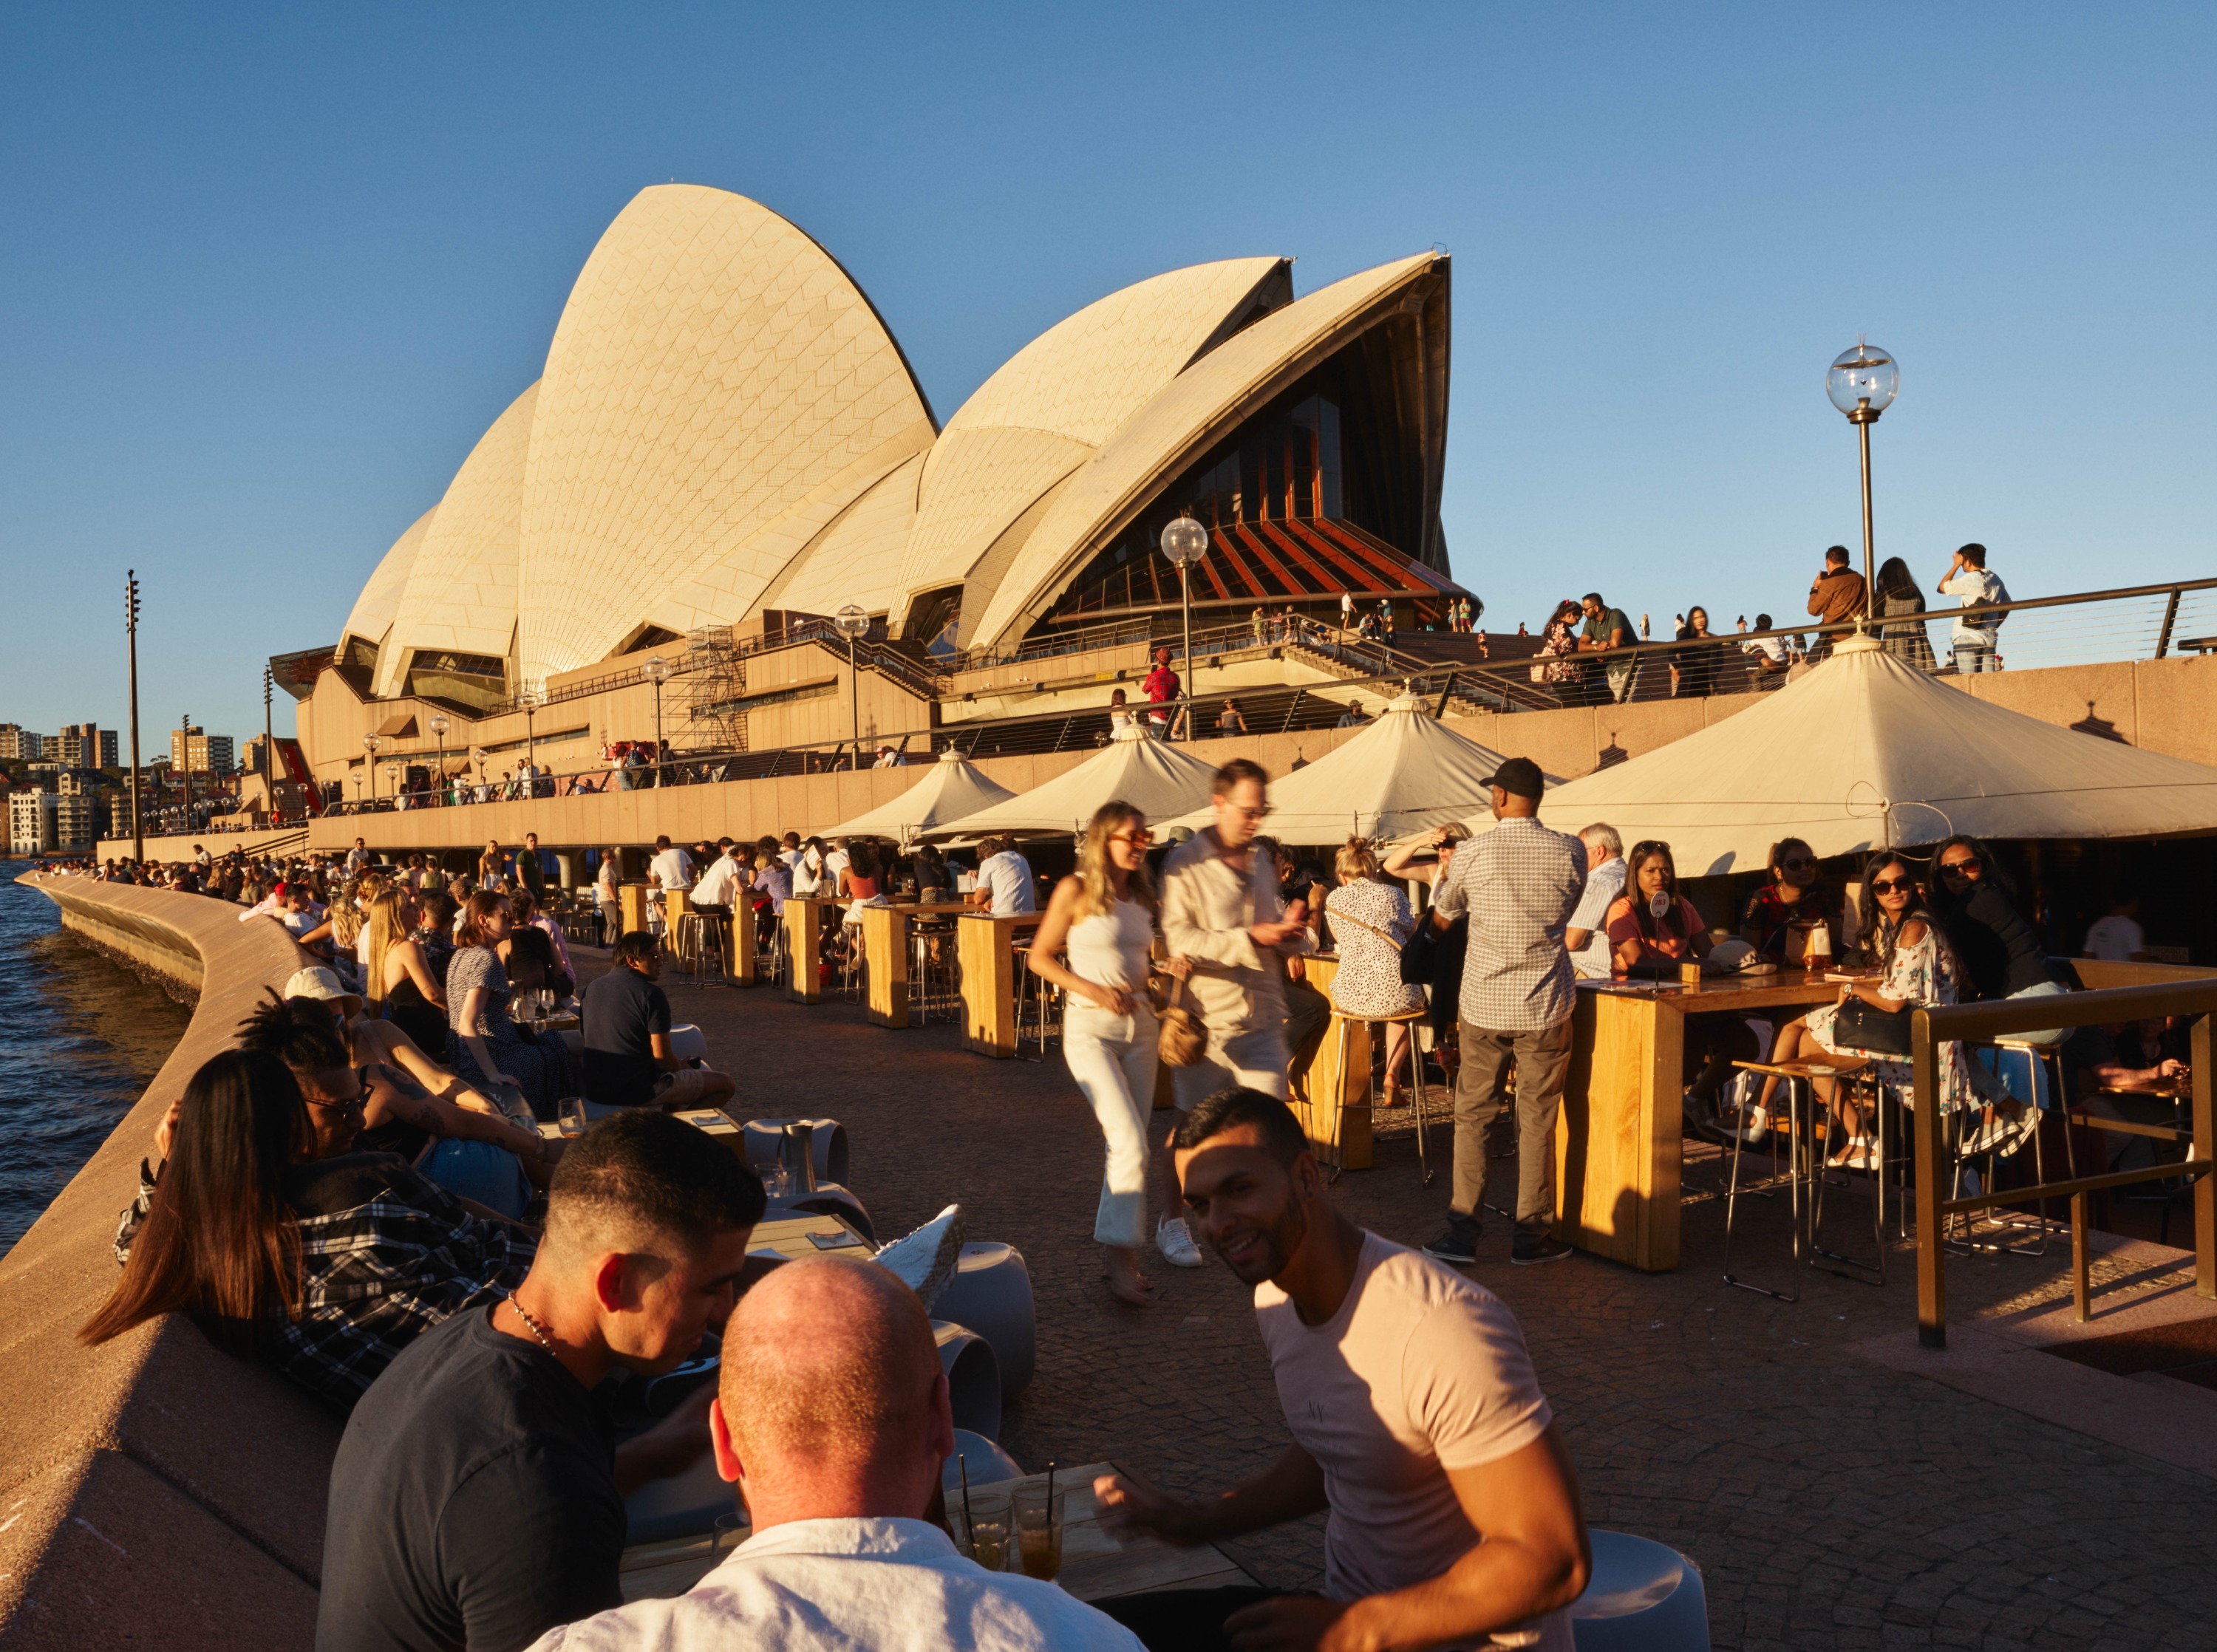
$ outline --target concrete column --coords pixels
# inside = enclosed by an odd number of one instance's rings
[[[581,879],[582,851],[556,849],[553,853],[557,871],[559,886],[565,891],[578,888]]]

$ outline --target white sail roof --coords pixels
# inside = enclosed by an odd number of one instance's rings
[[[1369,726],[1315,761],[1269,783],[1268,833],[1283,842],[1301,845],[1337,844],[1353,834],[1368,838],[1396,836],[1456,821],[1474,826],[1489,817],[1486,781],[1498,769],[1504,757],[1433,718],[1417,697],[1404,696],[1390,701]],[[1175,823],[1198,829],[1211,820],[1205,807]]]
[[[858,836],[892,838],[905,845],[926,832],[951,824],[1018,795],[987,777],[979,767],[952,750],[942,753],[935,763],[916,771],[922,778],[897,798],[822,834],[826,837]]]
[[[1660,749],[1551,790],[1543,806],[1548,823],[1566,831],[1605,820],[1629,842],[1649,838],[1669,841],[1683,877],[1761,867],[1771,843],[1789,835],[1805,839],[1819,856],[1936,843],[1957,832],[1997,839],[2145,837],[2217,831],[2217,769],[2023,716],[1925,675],[1868,638],[1849,638],[1811,672],[1751,708]]]
[[[1113,800],[1129,803],[1153,823],[1189,811],[1207,800],[1214,768],[1135,727],[1122,731],[1100,753],[1059,777],[961,820],[955,829],[923,833],[928,837],[1080,833],[1100,806]]]

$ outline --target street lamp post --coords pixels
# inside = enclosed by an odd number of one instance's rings
[[[192,769],[190,743],[191,718],[187,712],[181,718],[180,753],[182,773],[182,830],[188,834],[193,829],[191,821],[192,797]]]
[[[262,694],[265,716],[265,733],[262,760],[263,778],[272,813],[275,808],[275,791],[276,767],[275,763],[272,714],[274,674],[272,668],[265,664],[263,670]]]
[[[443,713],[435,713],[429,720],[437,743],[437,770],[435,778],[435,792],[440,805],[444,806],[446,800],[447,778],[444,772],[443,739],[450,726],[450,719]]]
[[[399,807],[399,780],[404,766],[396,759],[386,762],[385,771],[395,798],[396,808]]]
[[[1186,712],[1183,718],[1189,739],[1194,726],[1190,711],[1195,701],[1196,687],[1191,638],[1190,573],[1206,554],[1210,542],[1207,531],[1189,513],[1182,515],[1165,527],[1159,539],[1164,554],[1180,571],[1183,629]]]
[[[651,656],[642,667],[643,673],[653,686],[655,693],[656,767],[655,787],[659,790],[663,784],[664,752],[662,700],[664,686],[673,673],[671,663],[658,655]]]
[[[517,698],[527,719],[527,770],[530,777],[527,783],[529,795],[535,797],[535,744],[534,723],[535,711],[544,703],[546,696],[542,686],[527,682],[520,690]]]
[[[850,603],[841,607],[834,616],[836,624],[847,640],[849,656],[850,710],[851,735],[854,743],[849,769],[859,768],[860,743],[859,725],[859,687],[856,648],[857,641],[868,632],[869,622],[867,613],[857,606]]]
[[[141,803],[141,775],[136,655],[136,637],[140,602],[135,570],[127,570],[127,631],[129,668],[131,777],[130,802],[134,863],[144,863],[143,823]]]
[[[1829,400],[1858,428],[1861,459],[1865,589],[1862,611],[1857,617],[1858,631],[1867,630],[1874,599],[1874,539],[1872,493],[1870,446],[1871,428],[1899,393],[1899,366],[1891,354],[1861,342],[1836,358],[1828,371],[1826,385]]]
[[[361,743],[366,751],[365,773],[367,784],[368,800],[374,801],[377,795],[375,788],[375,758],[383,743],[382,737],[375,733],[363,735]]]

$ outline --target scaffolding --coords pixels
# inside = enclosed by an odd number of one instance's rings
[[[676,681],[682,684],[687,743],[690,749],[734,751],[748,750],[745,711],[741,702],[745,686],[745,662],[729,626],[709,626],[690,632]]]

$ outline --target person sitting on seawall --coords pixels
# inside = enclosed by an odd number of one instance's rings
[[[1325,898],[1325,909],[1340,963],[1329,989],[1332,1003],[1344,1016],[1368,1020],[1401,1016],[1427,1008],[1423,986],[1402,979],[1402,954],[1417,925],[1408,896],[1397,885],[1380,880],[1379,858],[1364,838],[1350,836],[1335,855],[1337,885]],[[1407,1052],[1412,1023],[1399,1019],[1388,1023],[1382,1106],[1391,1108],[1406,1105]]]
[[[670,1045],[671,1012],[668,999],[658,985],[662,956],[652,934],[639,929],[620,937],[613,952],[610,969],[587,986],[583,1001],[583,1089],[586,1100],[602,1106],[663,1108],[720,1107],[737,1093],[730,1076],[676,1057]]]
[[[463,1201],[512,1220],[524,1217],[535,1189],[546,1187],[560,1147],[504,1119],[494,1103],[429,1060],[399,1027],[362,1015],[361,1000],[344,991],[330,971],[305,968],[287,983],[282,1005],[293,1021],[337,1032],[361,1079],[365,1113],[355,1151],[393,1153]],[[284,1053],[283,1030],[271,1024],[265,1012],[247,1036],[250,1045]],[[302,1079],[304,1091],[315,1083],[312,1075]]]
[[[1670,845],[1652,840],[1636,843],[1627,856],[1626,891],[1610,905],[1605,922],[1616,979],[1639,975],[1674,978],[1683,965],[1708,957],[1712,944],[1702,916],[1678,889]],[[1692,1073],[1683,1099],[1688,1118],[1705,1120],[1714,1112],[1718,1091],[1732,1072],[1732,1061],[1757,1059],[1760,1053],[1754,1033],[1738,1014],[1688,1016],[1683,1036],[1683,1071]]]
[[[335,1033],[295,1024],[285,1037],[285,1056],[259,1048],[224,1051],[201,1065],[157,1133],[158,1170],[143,1170],[139,1199],[125,1214],[115,1243],[124,1277],[79,1336],[96,1345],[169,1311],[185,1312],[225,1351],[260,1359],[311,1393],[341,1409],[351,1407],[403,1347],[454,1314],[503,1299],[527,1274],[535,1242],[522,1228],[479,1217],[393,1155],[352,1151],[363,1113],[360,1082]],[[305,1087],[292,1062],[313,1069]]]
[[[1219,1541],[1328,1511],[1322,1595],[1251,1587],[1179,1590],[1126,1597],[1103,1606],[1151,1648],[1537,1646],[1543,1652],[1572,1652],[1568,1606],[1584,1588],[1591,1563],[1576,1475],[1513,1314],[1493,1294],[1448,1266],[1357,1227],[1334,1206],[1310,1143],[1286,1104],[1252,1089],[1229,1088],[1207,1099],[1179,1124],[1176,1164],[1195,1227],[1243,1284],[1253,1287],[1255,1311],[1292,1445],[1271,1468],[1220,1495],[1187,1497],[1145,1488],[1117,1474],[1096,1480],[1096,1497],[1108,1519],[1186,1544]]]
[[[1905,1100],[1913,1093],[1914,1074],[1909,1058],[1909,1012],[1915,1008],[1958,1002],[1962,969],[1948,938],[1919,897],[1914,872],[1899,854],[1883,850],[1867,859],[1862,870],[1862,916],[1866,945],[1880,971],[1877,980],[1843,983],[1837,1004],[1817,1008],[1781,1028],[1771,1057],[1776,1063],[1803,1061],[1829,1067],[1838,1076],[1869,1069],[1879,1081],[1898,1088]],[[1831,1076],[1817,1076],[1811,1082],[1843,1126],[1847,1139],[1828,1161],[1835,1166],[1872,1169],[1878,1162],[1871,1116]],[[1951,1113],[1975,1100],[1969,1067],[1958,1044],[1950,1041],[1938,1046],[1941,1111]],[[1769,1077],[1741,1134],[1744,1142],[1760,1142],[1771,1126],[1778,1076]]]
[[[682,1596],[637,1600],[545,1634],[531,1652],[657,1652],[723,1647],[831,1652],[862,1648],[960,1649],[972,1652],[1138,1652],[1131,1632],[1051,1582],[985,1568],[958,1552],[937,1514],[942,1465],[955,1446],[948,1396],[928,1317],[913,1292],[886,1270],[852,1258],[807,1257],[771,1271],[740,1298],[725,1331],[718,1393],[708,1415],[717,1471],[739,1489],[752,1521],[750,1536]]]
[[[316,1639],[318,1652],[513,1652],[555,1626],[619,1604],[627,1493],[685,1470],[708,1449],[707,1386],[684,1401],[662,1424],[613,1448],[606,1415],[590,1391],[621,1370],[651,1378],[675,1370],[730,1316],[736,1293],[769,1270],[746,1258],[747,1242],[766,1205],[761,1183],[738,1159],[683,1122],[646,1111],[601,1120],[570,1144],[550,1193],[546,1230],[527,1277],[499,1302],[475,1302],[405,1350],[354,1410],[330,1470]]]
[[[1827,928],[1828,956],[1837,960],[1844,951],[1843,894],[1821,880],[1818,858],[1806,841],[1790,836],[1772,845],[1766,858],[1770,877],[1749,897],[1739,918],[1738,934],[1762,958],[1782,966],[1798,965],[1805,959],[1813,928],[1821,923]]]

